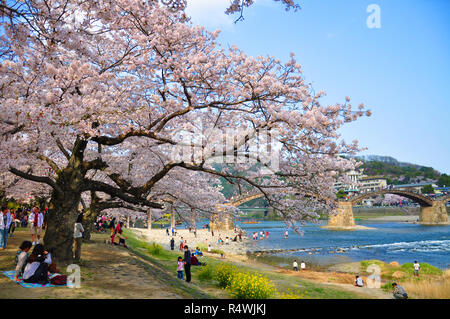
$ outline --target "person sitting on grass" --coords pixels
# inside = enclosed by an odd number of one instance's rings
[[[19,277],[21,277],[24,271],[29,256],[28,253],[32,246],[32,242],[30,241],[23,241],[19,248],[19,249],[16,254],[15,261],[16,266],[15,273],[15,280],[19,282]]]
[[[199,247],[196,247],[196,249],[194,253],[196,255],[201,256],[204,254],[200,251]]]
[[[51,256],[44,248],[43,244],[37,244],[33,250],[32,254],[28,258],[26,266],[24,270],[23,275],[24,282],[29,283],[33,283],[45,285],[49,282],[49,265],[52,263]]]
[[[394,298],[397,299],[408,299],[408,296],[404,289],[395,282],[393,283],[392,284],[393,289],[394,287],[393,294]]]
[[[125,239],[127,239],[127,237],[123,235],[123,231],[121,228],[115,236],[113,244],[116,245],[121,245],[126,248],[128,248],[125,242]]]
[[[355,282],[355,286],[359,287],[363,287],[364,285],[363,279],[361,277],[357,276],[356,277]]]

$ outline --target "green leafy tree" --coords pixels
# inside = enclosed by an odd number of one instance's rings
[[[441,187],[446,186],[450,186],[450,175],[444,174],[442,174],[439,178],[437,182],[437,185]]]
[[[347,195],[344,190],[340,189],[336,194],[337,198],[340,199],[346,198]]]
[[[425,194],[434,194],[434,189],[432,185],[426,185],[421,188],[421,192]]]

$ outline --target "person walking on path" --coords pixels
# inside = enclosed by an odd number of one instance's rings
[[[397,299],[408,299],[408,296],[404,289],[395,282],[393,283],[392,284],[393,289],[394,287],[393,294],[394,298]]]
[[[175,242],[173,236],[170,241],[170,246],[171,250],[174,250],[174,246]]]
[[[415,260],[413,267],[414,265],[414,276],[420,277],[419,276],[420,264],[416,261]]]
[[[34,206],[33,210],[28,219],[28,221],[30,225],[30,231],[32,238],[32,244],[35,245],[40,243],[40,239],[42,231],[43,219],[43,215],[36,206],[35,208]],[[37,237],[37,240],[34,239]]]
[[[186,282],[188,282],[188,284],[191,280],[191,273],[190,269],[191,265],[191,253],[187,245],[183,247],[185,251],[184,254],[184,265],[186,277]]]
[[[81,248],[83,236],[84,229],[82,225],[83,213],[82,213],[78,215],[76,222],[74,226],[74,257],[75,261],[79,261],[81,256]]]
[[[293,265],[293,269],[294,271],[298,271],[298,264],[296,260],[294,260]]]
[[[9,229],[11,222],[11,218],[9,210],[5,207],[3,207],[1,212],[0,215],[0,250],[2,250],[6,248],[7,244],[7,237]]]
[[[301,270],[305,270],[306,269],[306,265],[304,261],[301,261],[301,262],[300,266]]]

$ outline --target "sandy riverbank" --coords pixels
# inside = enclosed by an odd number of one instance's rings
[[[402,216],[385,216],[370,218],[369,218],[365,220],[378,221],[382,221],[401,222],[416,222],[419,220],[419,216],[413,215],[406,215]]]
[[[177,234],[174,238],[175,242],[175,250],[179,250],[181,236],[191,250],[195,250],[195,247],[199,245],[206,246],[211,245],[211,249],[218,249],[224,251],[226,255],[241,255],[246,254],[247,250],[249,250],[249,241],[246,235],[242,236],[242,242],[234,242],[230,239],[228,244],[218,244],[217,242],[220,237],[224,242],[226,237],[233,238],[237,235],[234,230],[226,231],[216,231],[213,237],[207,229],[197,229],[197,235],[195,236],[193,231],[191,232],[187,229],[177,229]],[[172,237],[167,235],[165,229],[151,229],[151,230],[140,228],[131,228],[132,231],[138,235],[144,237],[148,242],[152,242],[160,244],[166,249],[170,249],[170,241]]]

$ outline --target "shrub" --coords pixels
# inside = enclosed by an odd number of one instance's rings
[[[150,245],[149,244],[147,250],[149,251],[147,252],[153,255],[160,255],[163,251],[164,250],[162,246],[160,244],[152,243]]]
[[[226,263],[223,263],[218,266],[217,267],[215,272],[216,274],[216,278],[218,282],[219,287],[224,288],[226,288],[230,283],[233,276],[238,272],[236,267]]]
[[[373,264],[379,265],[382,270],[386,265],[387,264],[382,261],[378,260],[364,260],[360,262],[361,266],[362,269],[360,270],[364,271],[368,268],[367,267]]]
[[[291,291],[290,287],[287,291],[288,292],[283,292],[281,293],[277,292],[276,297],[277,295],[277,299],[303,299],[307,298],[307,291],[301,292],[303,291],[298,290],[295,292]]]
[[[237,273],[232,276],[229,284],[226,289],[236,298],[241,299],[266,299],[272,297],[276,292],[273,282],[269,280],[265,277],[259,274],[255,273],[245,272],[247,273]]]
[[[213,249],[212,248],[211,253],[216,254],[225,254],[223,250],[217,249]]]
[[[208,266],[201,267],[201,268],[197,273],[198,279],[202,281],[205,281],[214,279],[214,275],[215,271],[211,265],[206,265]]]
[[[442,275],[443,273],[440,269],[436,267],[426,263],[420,263],[420,274],[437,275]],[[414,268],[413,263],[406,263],[401,266],[402,270],[403,271],[411,275],[413,274]]]

